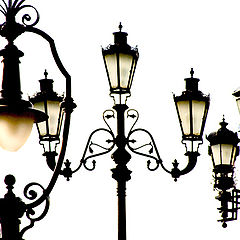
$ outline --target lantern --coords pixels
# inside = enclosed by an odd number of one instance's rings
[[[207,139],[210,143],[209,154],[212,158],[213,166],[215,174],[215,178],[216,182],[215,187],[224,190],[231,188],[234,184],[233,179],[234,166],[236,158],[239,153],[239,149],[238,145],[239,141],[237,134],[227,129],[226,126],[229,125],[225,122],[225,118],[220,124],[221,128],[216,132],[210,133]]]
[[[209,96],[204,95],[201,91],[198,90],[198,85],[199,79],[193,77],[194,72],[191,68],[191,78],[185,78],[186,84],[186,90],[179,96],[174,96],[174,100],[182,132],[182,136],[183,140],[198,141],[202,141],[202,137],[206,120],[209,107],[210,100]]]
[[[113,32],[114,38],[114,45],[110,45],[106,48],[102,50],[103,57],[106,70],[110,87],[110,93],[113,94],[120,94],[118,95],[126,94],[130,95],[130,91],[134,75],[137,62],[139,56],[137,48],[130,47],[127,43],[127,32],[121,32],[122,26],[120,22],[119,28],[119,32]]]
[[[55,150],[56,146],[59,142],[59,139],[61,128],[64,112],[61,103],[63,100],[63,96],[59,96],[56,92],[53,91],[53,80],[47,78],[48,73],[45,69],[45,78],[40,80],[39,79],[40,85],[40,91],[34,96],[29,99],[33,104],[35,108],[44,112],[48,115],[48,119],[46,121],[36,124],[38,130],[40,142],[44,147],[45,152],[44,155],[50,158],[54,158],[57,155]],[[51,145],[54,141],[55,145],[53,148]]]

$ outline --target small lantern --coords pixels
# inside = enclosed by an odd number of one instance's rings
[[[238,89],[235,91],[234,90],[233,96],[237,97],[236,98],[237,106],[240,113],[240,88]]]
[[[56,145],[54,149],[51,149],[51,142],[55,142],[55,144],[59,143],[59,138],[63,117],[64,112],[61,103],[63,100],[63,96],[59,96],[56,92],[53,91],[53,80],[47,78],[48,73],[45,69],[45,79],[39,80],[40,84],[40,90],[35,96],[30,98],[30,100],[36,109],[40,110],[44,112],[48,115],[48,118],[45,122],[37,123],[37,127],[39,135],[40,143],[43,144],[44,142],[49,143],[45,145],[49,147],[47,151],[44,146],[45,151],[44,155],[53,157],[53,156],[57,155],[55,151]]]
[[[236,158],[239,153],[239,149],[238,145],[239,141],[237,134],[227,129],[226,126],[229,125],[225,122],[224,118],[220,124],[221,128],[216,132],[211,133],[206,139],[210,142],[209,153],[212,158],[213,166],[215,174],[215,178],[216,182],[215,187],[216,187],[222,190],[226,190],[234,186],[233,178],[234,166]]]
[[[120,22],[119,28],[119,32],[113,32],[114,38],[114,45],[110,45],[106,48],[102,50],[103,57],[109,82],[110,88],[110,94],[130,94],[130,90],[132,83],[139,54],[138,53],[138,49],[130,47],[127,43],[127,33],[121,31],[122,27]]]
[[[186,89],[181,96],[174,96],[174,100],[176,107],[179,120],[182,132],[182,136],[183,140],[198,141],[202,141],[202,137],[208,112],[210,100],[209,96],[204,95],[201,91],[198,90],[198,85],[199,79],[193,77],[194,72],[191,68],[191,78],[185,78],[186,84]]]

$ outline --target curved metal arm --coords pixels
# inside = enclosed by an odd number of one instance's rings
[[[167,169],[166,168],[163,164],[163,162],[159,154],[158,149],[155,142],[153,137],[150,132],[144,129],[140,128],[133,130],[129,132],[128,137],[128,142],[127,144],[130,150],[135,153],[148,158],[153,159],[155,160],[156,164],[156,165],[153,169],[151,166],[151,162],[149,159],[147,162],[147,166],[149,170],[154,171],[159,167],[160,164],[163,169],[163,170],[170,174],[171,174],[175,181],[182,175],[184,175],[188,173],[195,167],[197,162],[197,158],[200,154],[197,152],[192,151],[194,152],[187,151],[184,155],[188,157],[188,163],[186,167],[182,170],[179,170],[178,166],[179,164],[176,159],[173,163],[173,168],[171,171]],[[138,132],[136,131],[141,131],[145,133],[150,137],[151,141],[150,143],[147,143],[138,147],[134,148],[130,146],[130,143],[134,143],[137,141],[135,140],[130,138],[133,133]],[[150,146],[149,154],[144,153],[137,151],[140,149],[147,146]],[[157,157],[150,155],[155,151]]]
[[[197,158],[200,154],[197,152],[191,152],[189,151],[185,153],[185,156],[188,156],[188,163],[186,167],[182,170],[179,170],[178,166],[179,164],[176,159],[173,163],[174,168],[172,169],[171,174],[175,181],[182,175],[184,175],[188,173],[193,170],[193,169],[196,165],[197,161]]]
[[[93,166],[94,167],[90,168],[86,166],[87,160],[89,160],[91,158],[97,157],[108,153],[114,148],[115,144],[115,139],[114,135],[112,131],[104,128],[101,128],[94,130],[90,135],[87,142],[82,158],[81,158],[79,166],[73,171],[71,172],[73,173],[77,172],[81,167],[83,165],[86,169],[90,171],[94,170],[95,166],[95,162],[93,159]],[[98,144],[96,144],[91,141],[94,134],[101,131],[104,131],[110,134],[112,138],[110,141],[110,139],[106,140],[108,143],[112,143],[113,144],[109,147],[104,147]],[[90,147],[94,145],[97,146],[102,149],[104,149],[105,150],[99,153],[93,154],[93,149]],[[89,150],[92,155],[86,157],[86,156]]]
[[[34,33],[40,36],[46,40],[49,44],[51,49],[52,55],[59,69],[64,76],[66,81],[66,96],[64,101],[65,113],[65,119],[63,131],[62,144],[61,149],[57,163],[57,164],[51,179],[47,187],[43,193],[38,199],[31,203],[26,206],[29,208],[33,208],[39,205],[44,201],[47,199],[53,188],[57,180],[59,175],[61,172],[61,168],[64,160],[69,132],[70,122],[70,117],[71,113],[76,106],[73,102],[72,98],[71,97],[71,77],[64,67],[58,55],[54,41],[50,36],[41,30],[38,29],[31,26],[27,26],[26,28],[25,26],[25,31]]]
[[[50,202],[48,196],[45,200],[45,205],[43,210],[41,214],[40,215],[35,217],[35,212],[32,207],[31,209],[29,206],[26,209],[26,217],[30,220],[30,224],[22,229],[20,232],[20,236],[22,240],[22,237],[25,232],[33,227],[36,221],[39,221],[45,217],[49,209]],[[31,190],[31,188],[35,186],[40,187],[43,193],[46,190],[38,183],[31,183],[27,185],[24,190],[24,195],[27,199],[32,200],[36,199],[37,197],[37,193],[35,190]]]

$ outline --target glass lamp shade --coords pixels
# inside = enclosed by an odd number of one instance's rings
[[[58,140],[60,132],[63,115],[63,109],[61,106],[61,101],[45,100],[46,101],[37,102],[34,104],[34,108],[45,112],[49,117],[47,121],[39,123],[37,123],[37,127],[39,134],[40,140],[42,141],[46,140],[51,141]]]
[[[24,114],[5,113],[4,114],[0,114],[0,146],[4,149],[10,151],[16,151],[24,145],[24,144],[27,140],[31,132],[34,121],[34,119],[31,115],[23,113]]]
[[[108,77],[110,86],[110,89],[111,93],[130,93],[130,90],[136,66],[137,61],[136,60],[132,55],[123,53],[114,53],[112,54],[108,54],[104,56],[104,60]]]
[[[238,145],[239,141],[237,134],[231,131],[226,128],[227,124],[223,118],[223,121],[220,123],[221,127],[217,132],[210,133],[208,137],[207,135],[207,140],[210,142],[209,153],[211,155],[213,163],[214,171],[217,172],[225,173],[232,172],[235,163],[236,157],[237,157],[239,153],[239,149]]]
[[[16,151],[24,145],[28,138],[31,132],[32,128],[34,122],[41,122],[47,119],[46,114],[42,112],[32,108],[32,106],[30,102],[22,100],[16,102],[12,102],[8,105],[5,99],[0,99],[0,146],[4,149],[10,151]]]
[[[36,94],[35,96],[30,98],[30,100],[36,109],[37,109],[44,112],[48,115],[48,119],[46,121],[39,123],[37,123],[37,127],[40,141],[58,141],[62,123],[63,117],[64,112],[61,103],[63,100],[63,96],[59,96],[56,92],[53,91],[53,80],[47,78],[47,73],[45,70],[45,79],[41,79],[40,82],[40,87],[41,91]]]
[[[235,159],[236,159],[237,148],[238,147],[231,144],[217,144],[211,146],[211,154],[213,159],[214,167],[218,166],[219,165],[228,165],[232,167],[234,166]]]
[[[202,92],[198,91],[198,81],[200,80],[192,77],[185,79],[186,83],[186,91],[183,92],[181,96],[174,96],[174,100],[179,120],[180,125],[182,132],[183,140],[201,141],[204,129],[210,102],[209,96],[202,95]]]
[[[21,52],[14,44],[10,43],[2,50],[0,50],[0,54],[3,58],[3,65],[2,82],[0,94],[0,146],[6,150],[12,151],[16,151],[25,143],[31,132],[32,126],[34,122],[39,122],[43,121],[47,119],[47,115],[42,112],[32,108],[32,104],[28,101],[23,100],[21,95],[22,95],[21,89],[19,67],[19,58],[23,56],[23,52]]]
[[[106,70],[109,82],[111,94],[122,94],[126,93],[130,94],[130,91],[135,71],[137,62],[139,56],[137,48],[131,48],[127,43],[127,33],[121,31],[113,33],[115,41],[114,40],[114,45],[110,45],[106,48],[102,50],[103,57]]]

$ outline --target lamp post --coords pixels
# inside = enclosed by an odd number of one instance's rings
[[[219,209],[223,218],[218,221],[221,221],[224,228],[227,227],[226,221],[235,220],[237,218],[238,200],[238,191],[235,186],[234,179],[233,181],[234,173],[234,167],[236,158],[239,153],[239,149],[238,145],[239,141],[237,134],[227,129],[227,124],[224,118],[220,124],[220,128],[219,130],[208,135],[206,139],[210,142],[209,151],[209,155],[211,156],[213,164],[213,169],[215,182],[214,187],[215,189],[219,190],[219,194],[216,198],[221,202],[221,206]],[[231,214],[231,217],[228,215]]]
[[[82,167],[90,171],[94,170],[96,166],[96,161],[92,159],[92,164],[87,163],[91,159],[112,152],[111,156],[116,165],[112,170],[112,177],[117,183],[118,209],[118,240],[126,240],[126,184],[131,178],[131,170],[129,170],[127,165],[131,159],[131,152],[148,158],[147,167],[150,171],[154,171],[160,166],[176,180],[182,175],[189,173],[195,167],[199,154],[198,150],[199,146],[202,142],[202,136],[209,106],[209,96],[206,96],[198,90],[198,83],[199,79],[193,77],[194,72],[191,68],[191,77],[186,79],[186,89],[181,96],[173,96],[176,106],[181,128],[183,132],[183,138],[182,140],[186,147],[186,155],[188,158],[188,165],[183,169],[179,170],[177,159],[173,163],[173,167],[170,171],[165,167],[161,158],[153,137],[150,132],[145,129],[139,128],[134,128],[140,116],[137,111],[133,109],[129,109],[126,103],[127,98],[131,96],[131,88],[139,54],[138,49],[130,46],[127,42],[127,33],[122,31],[122,25],[120,23],[118,32],[114,32],[114,44],[111,44],[107,47],[102,49],[102,53],[110,90],[110,95],[114,100],[114,105],[112,109],[104,111],[103,118],[108,128],[100,128],[93,131],[90,135],[79,165],[75,170],[71,170],[69,162],[65,170],[68,174],[64,174],[68,179]],[[106,138],[105,142],[99,142],[94,138],[102,133]],[[116,119],[116,132],[112,129],[110,121]],[[126,130],[126,121],[133,121],[128,133]],[[145,134],[146,143],[141,143],[142,136],[139,139],[139,134]],[[190,142],[191,148],[187,149]]]
[[[236,159],[239,154],[239,148],[238,144],[240,141],[238,134],[231,131],[227,128],[228,123],[225,122],[225,118],[224,117],[221,123],[220,121],[220,126],[221,126],[219,130],[210,134],[205,138],[210,142],[209,151],[209,155],[211,156],[213,165],[214,181],[215,181],[214,188],[219,191],[218,196],[215,198],[220,201],[221,207],[218,209],[221,214],[221,219],[217,221],[222,222],[222,227],[226,228],[229,221],[237,220],[238,210],[240,207],[240,190],[236,186],[234,179],[235,173],[235,163]],[[238,110],[240,111],[240,89],[234,91],[233,95],[236,99]]]
[[[0,11],[5,17],[5,21],[0,27],[0,35],[8,40],[5,48],[0,51],[0,54],[3,58],[3,67],[2,88],[0,92],[0,146],[5,149],[11,151],[17,151],[26,141],[31,132],[32,126],[34,122],[38,125],[40,143],[48,146],[44,154],[47,158],[47,162],[53,173],[48,186],[44,188],[43,186],[36,182],[30,183],[24,188],[24,197],[31,202],[27,204],[13,193],[13,189],[15,182],[14,176],[8,174],[5,178],[5,182],[8,190],[4,197],[0,199],[0,221],[3,240],[18,240],[22,239],[24,233],[32,227],[36,221],[40,220],[46,215],[49,208],[49,195],[54,187],[59,175],[66,174],[66,170],[62,169],[64,159],[66,150],[70,124],[70,116],[75,106],[71,97],[71,78],[62,64],[57,52],[55,44],[52,38],[47,34],[34,26],[39,22],[39,13],[33,6],[24,4],[25,0],[6,1],[2,0],[0,7]],[[23,100],[22,97],[20,75],[19,59],[24,56],[23,52],[18,49],[14,44],[15,39],[26,32],[33,33],[40,37],[48,42],[51,50],[52,56],[55,61],[58,68],[63,75],[66,81],[66,85],[65,98],[55,93],[52,86],[53,80],[47,79],[47,73],[45,70],[45,78],[40,80],[41,92],[29,100]],[[22,10],[33,9],[36,13],[36,19],[33,20],[31,16],[27,13],[23,14],[22,22],[16,22],[16,15]],[[60,140],[62,144],[57,161],[55,163],[56,149],[51,146]],[[26,226],[20,226],[22,216],[26,217],[30,220],[30,224]],[[34,208],[44,204],[42,213],[36,217]],[[37,187],[42,192],[40,193],[33,189]],[[60,129],[63,124],[63,130]]]

